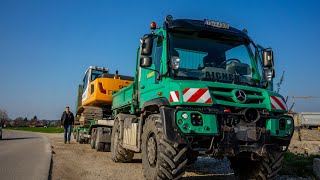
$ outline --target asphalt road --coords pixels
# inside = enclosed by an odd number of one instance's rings
[[[7,130],[3,130],[3,138],[0,142],[0,179],[7,180],[21,179],[28,180],[41,180],[48,179],[51,159],[51,148],[47,138],[39,133],[34,133],[30,132]]]

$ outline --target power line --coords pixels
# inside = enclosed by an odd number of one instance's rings
[[[320,98],[320,96],[292,96],[290,97],[295,98],[306,99],[315,98]]]

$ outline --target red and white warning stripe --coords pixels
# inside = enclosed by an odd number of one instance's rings
[[[212,101],[209,90],[204,88],[188,88],[184,89],[182,93],[183,93],[183,99],[185,102],[189,102],[206,103],[212,103]]]
[[[285,101],[280,97],[274,96],[270,96],[270,98],[272,109],[286,110],[288,109]]]
[[[170,102],[179,102],[180,100],[179,96],[179,92],[177,91],[170,91]]]

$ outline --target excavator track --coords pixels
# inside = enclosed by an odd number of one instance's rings
[[[97,107],[85,106],[83,106],[79,108],[77,112],[76,124],[83,125],[90,125],[90,121],[93,120],[102,119],[103,117],[103,112],[104,112],[103,108]]]

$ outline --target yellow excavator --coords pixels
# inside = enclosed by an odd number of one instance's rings
[[[83,83],[79,85],[76,112],[75,125],[73,130],[74,134],[74,138],[80,143],[88,143],[90,140],[92,148],[95,148],[99,151],[110,148],[104,146],[109,145],[109,140],[103,136],[98,136],[98,134],[105,134],[110,131],[111,133],[110,126],[109,121],[108,121],[112,114],[111,108],[112,102],[112,94],[129,85],[133,83],[133,77],[121,75],[118,74],[117,70],[115,74],[110,74],[108,69],[104,67],[90,66],[86,71],[83,79]],[[98,142],[95,141],[98,139]]]

